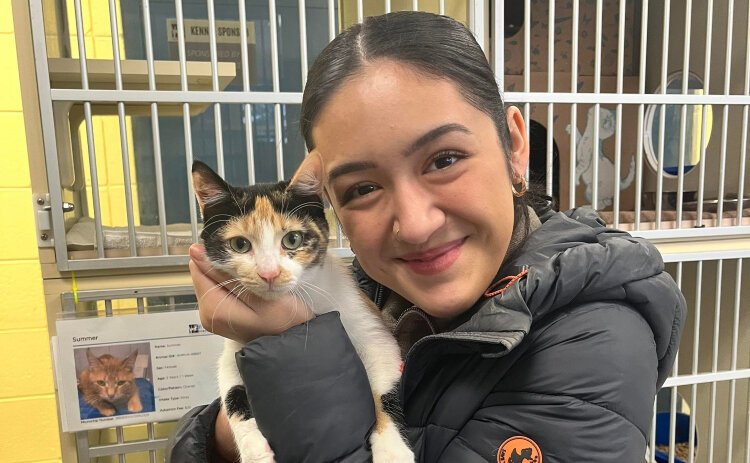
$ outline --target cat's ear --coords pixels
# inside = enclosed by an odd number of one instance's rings
[[[192,176],[193,186],[202,214],[206,205],[222,200],[230,195],[229,185],[206,164],[200,161],[194,161],[192,168]]]
[[[319,152],[312,150],[305,158],[290,181],[289,185],[286,189],[293,190],[299,194],[307,196],[323,196],[323,164]]]
[[[91,352],[89,348],[87,348],[86,351],[86,356],[89,363],[89,366],[92,368],[101,366],[101,363],[97,356],[96,356]]]
[[[138,350],[134,350],[123,362],[123,367],[127,368],[128,369],[133,370],[134,366],[136,360],[138,355]]]

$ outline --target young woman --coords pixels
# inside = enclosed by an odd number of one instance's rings
[[[490,65],[468,29],[450,18],[424,13],[401,12],[370,18],[342,33],[322,52],[310,70],[303,98],[301,124],[308,149],[321,166],[324,188],[356,255],[354,270],[362,288],[396,324],[395,334],[405,354],[405,365],[398,393],[406,434],[419,462],[529,461],[555,463],[582,461],[643,462],[655,394],[672,368],[685,314],[685,301],[650,243],[606,227],[590,208],[555,214],[541,197],[530,192],[524,179],[529,150],[524,121],[516,107],[505,107]],[[271,441],[285,441],[283,448],[274,448],[278,462],[368,461],[367,435],[373,422],[367,381],[352,381],[334,389],[280,379],[271,368],[260,379],[283,385],[270,393],[290,404],[288,410],[256,411],[256,419]],[[321,317],[308,321],[303,311],[292,312],[293,301],[247,301],[256,311],[230,296],[216,309],[227,293],[207,291],[218,283],[199,246],[194,246],[190,266],[203,321],[217,333],[249,343],[263,343],[264,349],[252,349],[253,364],[278,364],[302,352],[304,337],[292,336],[296,329],[318,334],[340,329],[338,318]],[[220,461],[219,455],[232,459],[232,438],[217,402],[194,410],[180,422],[172,450],[172,461]],[[329,380],[362,369],[353,353],[335,343],[308,367],[331,373]],[[349,433],[331,433],[343,424]],[[229,327],[227,313],[231,311],[234,330]]]

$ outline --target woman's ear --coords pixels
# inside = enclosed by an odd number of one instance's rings
[[[523,176],[527,170],[529,159],[529,142],[527,134],[526,125],[521,112],[516,106],[510,106],[506,112],[511,144],[511,151],[509,155],[510,164],[513,172],[509,173],[512,177],[512,181],[516,181],[515,176]]]
[[[308,154],[300,165],[290,181],[288,189],[292,189],[296,192],[303,195],[313,195],[322,197],[324,192],[323,185],[323,168],[322,159],[319,152],[313,150]]]

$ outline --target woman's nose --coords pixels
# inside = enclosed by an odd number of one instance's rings
[[[395,207],[394,230],[397,240],[410,244],[425,244],[433,234],[444,225],[446,217],[444,212],[436,205],[434,196],[417,184],[411,184],[396,191]]]

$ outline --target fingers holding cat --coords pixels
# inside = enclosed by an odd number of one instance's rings
[[[216,334],[244,343],[262,336],[279,334],[292,326],[303,323],[311,319],[313,315],[305,303],[291,294],[273,301],[263,300],[247,291],[235,292],[235,284],[230,282],[231,276],[214,268],[206,258],[205,249],[202,245],[195,244],[190,247],[190,257],[189,268],[198,303],[201,322],[206,329]]]

